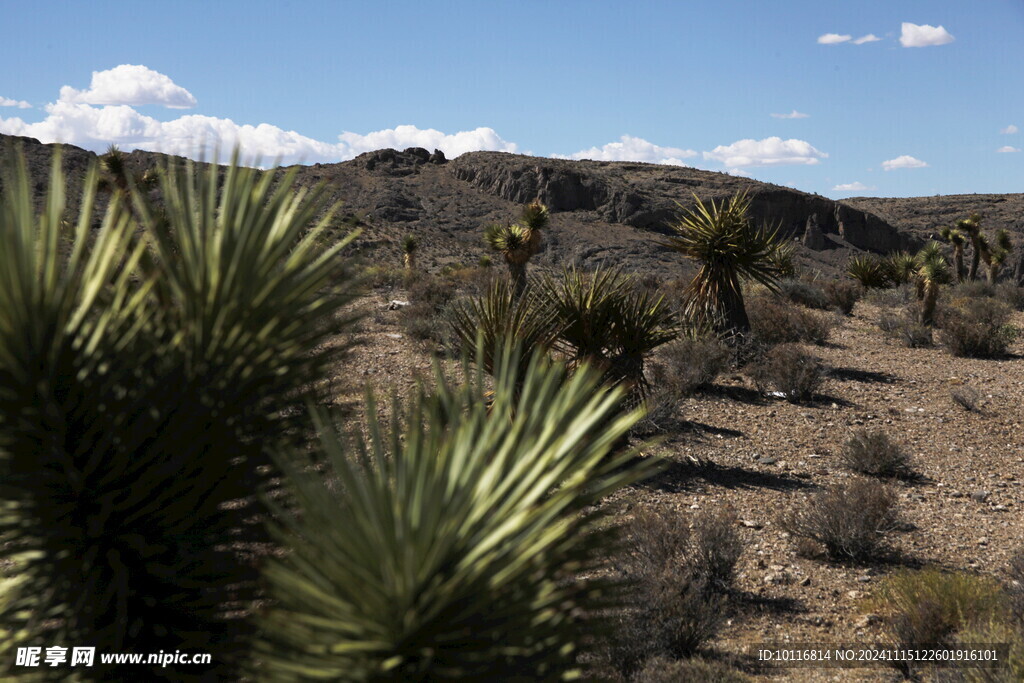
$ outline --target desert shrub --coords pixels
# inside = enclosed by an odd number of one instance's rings
[[[893,477],[910,477],[913,473],[910,460],[899,444],[894,441],[883,431],[875,431],[861,429],[854,432],[844,445],[841,456],[843,464],[852,471],[876,476]]]
[[[966,298],[968,299],[987,298],[995,298],[995,287],[987,282],[981,280],[959,282],[950,289],[950,299]]]
[[[1024,287],[1015,284],[1010,282],[1003,282],[995,286],[994,296],[998,299],[1017,311],[1024,311]]]
[[[885,532],[894,529],[897,523],[896,498],[888,489],[871,480],[857,479],[848,484],[837,486],[810,496],[782,516],[780,522],[783,528],[796,538],[809,540],[821,545],[831,558],[859,561],[869,559],[878,554],[881,544],[881,535]]]
[[[766,353],[763,360],[753,365],[750,374],[758,389],[762,391],[774,390],[780,392],[789,402],[803,402],[811,400],[820,388],[825,378],[824,368],[816,357],[808,353],[798,344],[783,344],[773,348]]]
[[[1012,310],[1005,304],[992,298],[980,298],[966,302],[962,300],[940,308],[937,318],[937,325],[940,329],[939,338],[955,357],[994,358],[1005,355],[1007,348],[1016,338],[1018,330],[1008,323]]]
[[[748,313],[752,333],[767,344],[802,343],[823,344],[828,338],[836,322],[835,316],[825,313],[807,309],[774,297],[761,297],[752,301]]]
[[[736,565],[744,548],[738,530],[737,521],[734,515],[726,512],[704,512],[695,516],[689,560],[694,574],[713,588],[725,590],[731,587],[734,578]]]
[[[481,365],[463,359],[464,385],[451,385],[438,366],[432,386],[419,388],[390,426],[381,425],[372,399],[365,405],[367,442],[350,443],[331,427],[328,414],[312,413],[322,443],[314,455],[297,449],[280,459],[289,495],[275,507],[275,534],[290,552],[268,559],[264,576],[273,602],[259,614],[260,634],[257,647],[261,678],[293,681],[299,666],[305,679],[334,680],[560,680],[576,667],[578,658],[593,653],[593,638],[580,626],[578,615],[585,614],[594,631],[610,607],[611,580],[599,574],[616,533],[595,510],[595,503],[614,491],[650,475],[652,466],[636,462],[633,452],[609,453],[639,414],[620,412],[623,390],[602,388],[598,372],[586,368],[567,378],[564,367],[549,362],[539,349],[524,366],[508,344],[493,350],[493,382],[488,382]],[[314,461],[326,463],[329,472],[317,472]]]
[[[1006,644],[1009,652],[1002,658],[999,667],[982,667],[962,665],[958,672],[965,683],[1018,683],[1024,680],[1024,627],[1019,623],[1011,623],[999,618],[995,618],[986,622],[971,624],[957,631],[953,639],[953,646],[971,646],[975,647],[979,644]]]
[[[653,656],[677,658],[689,656],[717,634],[723,622],[724,599],[721,594],[731,581],[741,548],[733,517],[726,515],[708,514],[696,516],[692,532],[684,516],[667,512],[646,511],[636,515],[626,531],[626,573],[633,581],[631,608],[620,613],[618,627],[611,637],[606,658],[628,677]]]
[[[863,289],[857,282],[843,281],[830,281],[824,285],[823,290],[825,294],[826,306],[829,310],[836,310],[845,315],[850,315],[855,305],[860,299],[863,293]]]
[[[723,663],[708,660],[698,657],[680,660],[671,659],[661,656],[656,656],[647,661],[639,672],[632,679],[633,683],[678,683],[686,681],[697,683],[746,683],[752,680],[741,672]]]
[[[398,320],[405,333],[411,338],[420,341],[430,341],[445,347],[453,346],[451,328],[448,318],[451,305],[459,290],[459,282],[447,277],[443,277],[412,271],[411,276],[415,281],[408,284],[410,305],[398,310]]]
[[[905,307],[917,301],[917,295],[915,286],[905,284],[894,288],[886,289],[871,289],[867,291],[864,297],[865,301],[873,305],[884,308],[888,308]]]
[[[955,632],[969,625],[986,623],[1005,614],[1005,597],[998,583],[993,579],[962,573],[949,573],[933,569],[898,572],[883,580],[871,596],[870,604],[885,616],[889,626],[898,643],[905,646],[949,644]]]
[[[933,337],[932,328],[920,322],[920,316],[917,305],[911,305],[900,311],[896,311],[883,309],[879,315],[878,326],[888,337],[897,341],[902,345],[908,348],[921,348],[933,346]]]
[[[1008,576],[1007,592],[1010,597],[1009,605],[1014,619],[1024,626],[1024,548],[1020,548],[1012,557],[1009,563],[1007,572]]]
[[[783,299],[795,304],[816,309],[828,309],[828,301],[825,291],[817,285],[806,280],[792,279],[783,279],[778,284],[778,295]]]
[[[728,346],[719,338],[711,333],[703,334],[699,333],[682,337],[662,347],[659,354],[660,362],[652,369],[652,385],[664,388],[680,397],[691,395],[697,390],[711,385],[719,375],[727,370],[731,361],[732,354]]]
[[[406,275],[406,271],[402,268],[383,266],[372,266],[362,270],[362,280],[369,288],[376,289],[385,289],[390,290],[398,287],[404,282]]]
[[[954,387],[950,392],[950,396],[954,403],[958,405],[968,412],[979,412],[978,406],[979,394],[975,389],[967,385],[962,386]]]

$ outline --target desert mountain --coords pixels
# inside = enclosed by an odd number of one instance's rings
[[[864,250],[879,253],[918,247],[937,227],[976,211],[986,215],[986,229],[1005,227],[1023,233],[1024,195],[980,195],[903,199],[860,198],[842,202],[784,187],[726,174],[684,167],[625,162],[573,161],[491,152],[473,152],[448,161],[441,152],[412,148],[402,151],[386,149],[364,154],[348,162],[298,167],[298,184],[308,187],[325,182],[329,199],[342,203],[341,216],[363,228],[359,251],[367,260],[398,265],[401,238],[409,232],[418,235],[421,246],[420,262],[430,269],[457,262],[472,264],[483,254],[482,227],[491,222],[515,221],[522,204],[538,198],[550,207],[553,217],[538,264],[547,267],[567,263],[620,265],[632,271],[680,275],[681,259],[656,243],[659,236],[671,233],[668,225],[683,207],[692,207],[694,194],[705,201],[722,199],[744,190],[751,196],[754,219],[779,226],[784,235],[799,242],[798,261],[810,270],[830,274],[840,269],[851,253]],[[43,145],[34,139],[0,136],[0,143],[13,142],[24,150],[38,192],[43,191],[53,145]],[[64,165],[72,184],[80,183],[94,153],[65,144]],[[133,171],[156,166],[166,159],[165,155],[137,150],[127,157]]]

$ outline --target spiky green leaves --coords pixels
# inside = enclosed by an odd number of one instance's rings
[[[14,161],[0,201],[0,477],[2,558],[18,555],[25,583],[12,614],[32,614],[47,631],[28,629],[33,644],[89,643],[108,651],[156,652],[173,636],[181,649],[212,652],[216,666],[230,668],[248,629],[239,619],[224,619],[231,600],[250,601],[255,595],[255,569],[237,556],[237,543],[267,541],[257,526],[244,524],[223,504],[250,496],[268,475],[256,468],[267,461],[263,449],[289,443],[295,422],[291,408],[308,400],[335,353],[323,343],[346,321],[335,314],[353,297],[351,281],[339,266],[336,247],[319,253],[313,241],[330,216],[316,222],[323,205],[293,192],[292,177],[232,167],[222,181],[219,170],[170,169],[160,174],[165,210],[159,214],[128,186],[145,231],[141,234],[119,191],[110,201],[99,232],[92,234],[98,168],[90,169],[69,254],[57,248],[65,206],[59,158],[55,155],[48,200],[37,217],[23,161]],[[25,624],[2,623],[0,630],[20,630]],[[113,678],[133,675],[111,670]]]
[[[777,229],[754,225],[749,217],[750,199],[743,193],[721,202],[711,201],[708,206],[695,196],[696,206],[694,210],[684,210],[682,217],[672,227],[677,234],[663,242],[665,246],[699,262],[700,269],[687,289],[687,311],[695,318],[712,321],[720,329],[747,331],[749,327],[742,296],[741,281],[745,279],[755,281],[774,291],[784,270],[783,243],[778,237]]]
[[[404,254],[414,254],[418,249],[419,244],[415,235],[411,234],[407,234],[402,241],[402,250]]]
[[[318,417],[327,477],[313,469],[305,455],[283,462],[298,514],[283,516],[279,536],[292,552],[271,562],[267,573],[275,603],[262,617],[263,640],[258,651],[267,677],[280,680],[560,680],[574,675],[578,655],[591,647],[578,620],[580,614],[597,614],[606,584],[592,573],[608,553],[610,538],[586,509],[601,497],[650,473],[649,466],[625,468],[631,454],[607,457],[613,445],[639,417],[637,413],[615,415],[622,391],[599,389],[596,373],[582,369],[566,381],[563,370],[535,353],[521,378],[518,350],[508,344],[496,352],[492,410],[486,406],[484,374],[464,366],[470,384],[460,388],[449,386],[438,373],[436,389],[413,396],[407,418],[382,428],[371,405],[367,411],[369,443],[346,444]]]
[[[530,239],[530,233],[529,229],[518,224],[507,225],[493,224],[485,228],[484,239],[489,247],[503,256],[510,262],[524,262],[529,259],[528,247]]]
[[[846,274],[866,288],[883,288],[888,286],[890,282],[890,270],[883,259],[871,254],[859,254],[851,257],[847,263]]]

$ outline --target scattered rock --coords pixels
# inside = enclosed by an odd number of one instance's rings
[[[386,310],[397,310],[406,307],[410,305],[410,301],[395,300],[391,300],[386,306]]]
[[[991,494],[991,492],[987,490],[979,490],[981,489],[973,491],[970,495],[971,499],[977,502],[982,503],[988,499]]]

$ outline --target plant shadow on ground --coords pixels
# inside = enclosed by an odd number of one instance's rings
[[[709,461],[697,462],[683,462],[666,459],[665,465],[660,472],[640,485],[661,492],[678,493],[689,489],[698,483],[730,489],[750,489],[761,488],[782,491],[807,490],[815,487],[803,479],[783,474],[778,474],[734,466],[722,466]]]
[[[895,375],[884,372],[878,372],[853,368],[841,367],[832,367],[827,372],[828,376],[839,381],[852,381],[864,383],[874,383],[891,384],[895,383],[900,379]]]

